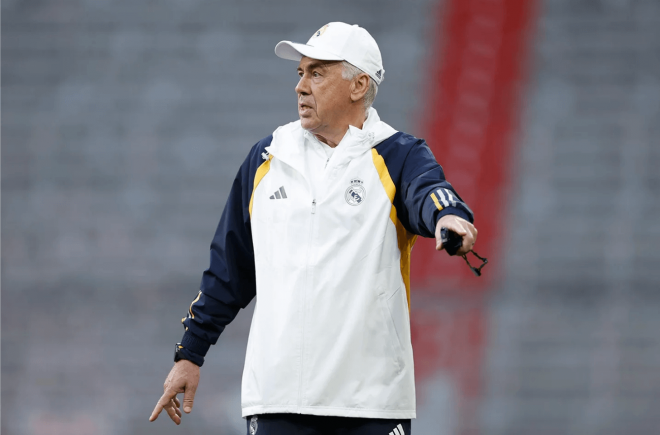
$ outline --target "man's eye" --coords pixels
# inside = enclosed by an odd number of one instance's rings
[[[298,73],[299,77],[301,77],[302,79],[303,73],[299,71]]]
[[[321,75],[317,72],[313,72],[313,76],[315,77],[319,77]]]

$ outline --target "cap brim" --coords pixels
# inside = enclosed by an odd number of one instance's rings
[[[337,61],[344,60],[343,58],[327,51],[309,45],[291,42],[292,41],[280,41],[275,48],[275,53],[278,57],[289,60],[300,61],[303,56],[319,60],[330,60]]]

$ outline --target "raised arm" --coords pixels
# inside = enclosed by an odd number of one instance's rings
[[[399,133],[375,148],[376,152],[381,155],[396,186],[394,202],[398,217],[409,232],[426,237],[436,237],[436,246],[438,250],[443,249],[439,234],[439,228],[445,226],[463,236],[463,245],[458,253],[463,254],[470,250],[476,240],[476,229],[473,224],[474,218],[473,213],[454,188],[446,179],[444,171],[435,158],[425,141],[403,133]]]

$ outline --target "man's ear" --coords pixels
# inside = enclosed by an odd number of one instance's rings
[[[362,99],[368,90],[370,81],[371,79],[367,74],[363,73],[354,78],[351,84],[351,98],[352,102],[356,102]]]

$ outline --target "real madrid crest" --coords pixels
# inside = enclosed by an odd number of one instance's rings
[[[316,32],[314,33],[312,37],[318,37],[322,35],[325,32],[329,25],[327,24],[322,27]]]
[[[253,416],[251,419],[249,427],[249,431],[250,435],[254,435],[257,433],[258,427],[258,420],[257,416]]]
[[[366,190],[364,186],[364,182],[361,180],[356,178],[350,180],[350,185],[345,192],[345,199],[348,204],[352,206],[356,206],[362,204],[366,197]]]

